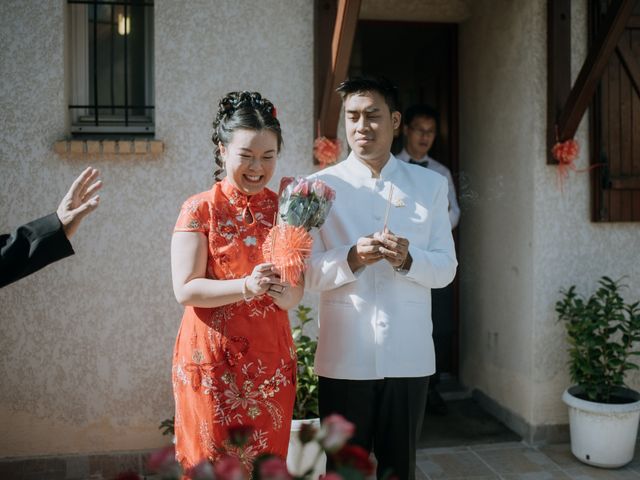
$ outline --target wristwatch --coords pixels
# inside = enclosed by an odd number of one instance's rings
[[[407,264],[410,258],[408,254],[404,262],[400,265],[396,267],[394,267],[394,271],[401,274],[407,274],[411,268],[407,268]]]

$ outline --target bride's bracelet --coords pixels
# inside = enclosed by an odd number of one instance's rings
[[[249,277],[245,277],[243,281],[242,290],[242,295],[245,302],[250,302],[255,296],[256,295],[252,295],[250,296],[248,295],[247,286],[247,281]]]

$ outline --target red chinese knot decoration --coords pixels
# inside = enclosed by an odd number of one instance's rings
[[[557,177],[560,188],[562,190],[564,181],[568,176],[570,170],[577,171],[574,161],[578,158],[579,152],[579,145],[577,141],[572,139],[562,142],[557,142],[552,148],[552,157],[558,162],[557,169]]]
[[[336,162],[337,161],[341,151],[341,142],[337,139],[330,139],[324,136],[319,136],[314,142],[314,156],[319,163],[323,168]]]

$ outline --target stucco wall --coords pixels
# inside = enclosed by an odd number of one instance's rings
[[[311,151],[313,136],[313,3],[306,0],[228,1],[223,2],[155,0],[156,138],[165,141],[165,153],[156,159],[63,159],[52,152],[53,143],[65,136],[64,2],[16,1],[0,1],[0,106],[0,228],[2,232],[54,210],[72,180],[88,163],[100,168],[105,185],[99,210],[86,220],[73,240],[76,255],[53,265],[35,275],[0,290],[0,355],[0,422],[3,426],[0,438],[0,457],[55,453],[95,452],[151,448],[165,442],[156,426],[173,412],[170,378],[171,352],[182,312],[171,291],[169,260],[170,235],[181,203],[188,195],[210,188],[212,180],[210,127],[219,96],[233,89],[257,89],[276,104],[283,127],[285,145],[276,174],[307,174],[312,170]]]
[[[545,166],[544,162],[536,161],[534,172],[536,184],[534,221],[536,226],[534,240],[536,247],[534,319],[534,367],[532,374],[535,407],[532,418],[533,424],[555,424],[568,422],[566,408],[559,398],[569,383],[566,364],[567,358],[563,324],[558,323],[554,308],[560,289],[575,285],[582,294],[591,294],[597,287],[597,281],[603,274],[615,279],[626,276],[625,283],[631,287],[623,292],[627,300],[640,300],[640,223],[591,223],[590,218],[590,193],[589,176],[586,172],[570,176],[562,194],[555,186],[555,172],[553,167]],[[572,2],[572,75],[574,81],[584,61],[587,49],[587,1]],[[580,169],[589,165],[588,115],[584,116],[577,137],[582,149],[578,163]],[[636,374],[628,376],[628,383],[636,389],[640,389],[640,375]]]
[[[637,253],[640,248],[640,224],[594,224],[589,219],[589,174],[571,175],[562,194],[557,188],[555,167],[546,165],[546,2],[538,0],[524,2],[476,0],[470,3],[471,13],[469,20],[460,25],[461,200],[462,206],[460,267],[461,289],[461,375],[464,383],[483,392],[528,425],[535,427],[568,423],[566,409],[559,398],[569,382],[564,331],[553,310],[560,288],[576,284],[583,293],[592,292],[599,277],[606,274],[615,279],[627,274],[628,299],[640,298],[640,271],[637,267]],[[586,51],[586,0],[572,4],[572,67],[574,79],[581,67]],[[588,166],[588,123],[585,117],[576,137],[583,148],[578,165]],[[637,388],[639,376],[630,376],[630,383]]]
[[[478,0],[470,3],[471,17],[460,25],[460,199],[462,211],[460,236],[459,269],[461,292],[461,352],[460,374],[463,382],[486,393],[498,402],[527,418],[531,409],[531,389],[533,317],[533,233],[534,197],[533,158],[537,143],[536,132],[543,107],[530,100],[541,88],[544,72],[536,73],[532,60],[538,54],[530,48],[540,41],[536,23],[531,20],[538,14],[532,2],[523,2]]]

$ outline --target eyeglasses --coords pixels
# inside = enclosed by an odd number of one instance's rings
[[[409,125],[408,128],[413,131],[418,135],[422,137],[434,136],[436,132],[435,133],[435,129],[425,130],[419,128],[413,127]]]

